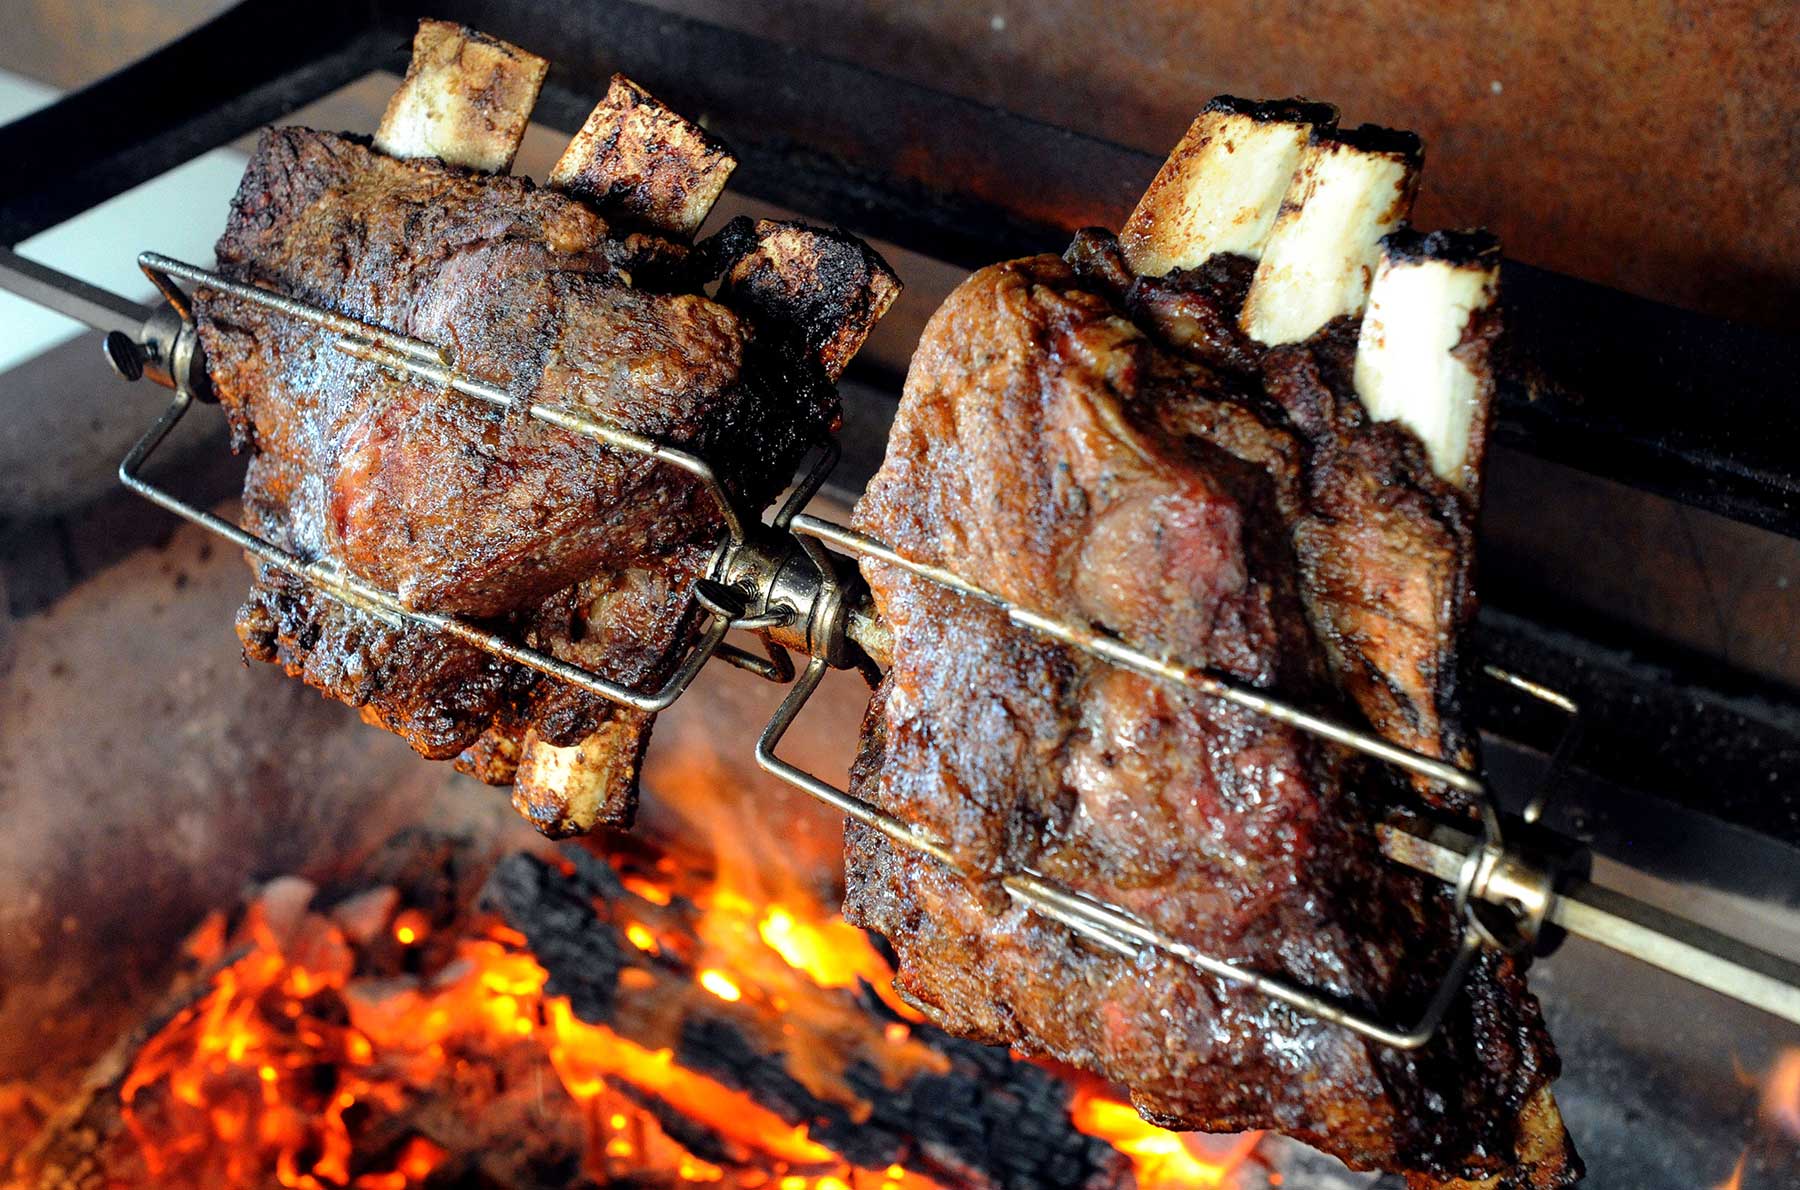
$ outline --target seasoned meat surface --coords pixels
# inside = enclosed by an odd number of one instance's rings
[[[745,507],[760,508],[786,480],[800,451],[835,425],[838,403],[824,368],[769,332],[780,311],[745,317],[697,293],[696,252],[683,241],[615,227],[579,200],[518,179],[483,175],[435,161],[387,158],[357,138],[289,127],[263,133],[216,250],[222,272],[446,347],[458,370],[500,385],[512,397],[572,411],[683,447],[713,462]],[[712,501],[686,473],[487,403],[392,373],[334,348],[332,338],[297,320],[203,289],[195,304],[213,386],[230,417],[236,445],[251,454],[244,498],[245,527],[303,558],[336,565],[421,610],[458,614],[639,689],[655,689],[694,635],[689,592],[722,525]],[[491,782],[511,781],[524,737],[619,753],[603,822],[627,816],[651,719],[438,634],[335,601],[273,567],[261,564],[238,625],[248,656],[277,663],[438,759],[462,756],[462,767]]]
[[[1216,1131],[1274,1127],[1363,1167],[1405,1171],[1421,1185],[1565,1186],[1575,1171],[1559,1122],[1535,1128],[1556,1064],[1537,1007],[1510,959],[1484,957],[1440,1035],[1416,1053],[1384,1047],[1148,951],[1127,961],[1008,901],[995,878],[1023,867],[1129,910],[1204,951],[1330,993],[1396,1022],[1415,1020],[1452,957],[1459,931],[1450,893],[1383,860],[1373,826],[1422,808],[1411,786],[1384,769],[1250,713],[1171,689],[1010,625],[997,611],[875,562],[864,569],[893,635],[892,664],[872,705],[853,779],[855,792],[946,842],[960,874],[853,825],[847,837],[847,916],[888,936],[900,958],[899,989],[946,1029],[1075,1063],[1127,1084],[1142,1111],[1169,1126]],[[1091,240],[1071,254],[1081,270],[1046,256],[983,269],[956,291],[929,324],[911,371],[885,464],[856,511],[856,527],[1037,611],[1094,624],[1143,650],[1194,661],[1340,718],[1363,698],[1344,678],[1348,649],[1316,628],[1341,600],[1304,560],[1306,526],[1331,510],[1314,504],[1316,441],[1248,381],[1257,364],[1228,333],[1236,311],[1203,308],[1232,298],[1231,269],[1194,281],[1180,299],[1107,279],[1108,244]],[[1186,340],[1164,334],[1161,312],[1186,305]]]
[[[836,421],[835,395],[827,383],[755,356],[750,328],[738,314],[697,294],[656,292],[643,286],[670,271],[686,249],[648,235],[614,236],[605,221],[575,200],[516,179],[478,176],[434,161],[388,159],[351,138],[296,128],[265,132],[216,251],[223,271],[446,347],[461,371],[493,381],[515,398],[558,407],[674,443],[718,461],[737,490],[757,505],[785,480],[795,454]],[[216,295],[202,298],[201,317],[212,377],[240,443],[294,463],[302,505],[290,509],[310,546],[420,609],[483,616],[508,612],[595,572],[717,531],[717,513],[696,482],[676,469],[456,393],[441,391],[338,354],[326,337],[285,317]]]

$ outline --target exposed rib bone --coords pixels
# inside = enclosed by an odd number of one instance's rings
[[[606,95],[570,143],[549,176],[550,183],[584,199],[603,214],[623,218],[671,234],[690,237],[704,221],[737,164],[730,152],[701,128],[675,112],[623,75],[614,75]]]
[[[1489,233],[1439,231],[1425,235],[1409,230],[1387,236],[1362,323],[1354,370],[1355,391],[1370,415],[1378,421],[1396,420],[1412,429],[1426,446],[1434,472],[1465,489],[1475,485],[1491,390],[1489,355],[1495,327],[1491,316],[1497,294],[1499,257],[1498,241]]]
[[[724,276],[719,297],[730,306],[789,329],[799,336],[801,349],[818,360],[830,378],[836,381],[900,291],[901,285],[894,271],[867,244],[845,233],[800,224],[764,220],[757,223]]]
[[[1400,226],[1409,214],[1416,189],[1421,150],[1416,135],[1366,125],[1352,131],[1315,131],[1266,245],[1240,323],[1252,338],[1270,346],[1305,340],[1334,318],[1361,312],[1379,256],[1381,237]]]
[[[1334,127],[1337,113],[1330,105],[1291,100],[1255,102],[1222,95],[1207,104],[1171,153],[1121,231],[1119,241],[1132,271],[1142,276],[1163,276],[1172,270],[1197,267],[1215,254],[1230,253],[1260,258],[1294,174],[1300,166],[1312,130]]]
[[[515,46],[455,23],[423,19],[414,40],[413,53],[406,77],[390,101],[375,138],[375,148],[397,158],[436,157],[453,164],[489,172],[506,172],[512,164],[547,70],[547,61]]]
[[[648,737],[649,716],[627,711],[606,723],[575,747],[557,747],[539,739],[534,731],[526,731],[511,798],[517,811],[543,833],[554,838],[584,833],[601,824],[628,817],[635,800],[633,792]]]

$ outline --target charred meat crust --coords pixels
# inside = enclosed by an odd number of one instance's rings
[[[830,379],[837,379],[900,291],[898,278],[884,260],[863,241],[840,230],[816,228],[799,222],[753,221],[740,216],[722,229],[712,250],[724,265],[719,298],[789,341],[790,350],[801,357],[816,361]]]
[[[946,565],[1035,609],[1096,621],[1138,645],[1201,660],[1334,714],[1348,645],[1327,640],[1340,596],[1307,568],[1305,526],[1344,502],[1390,495],[1346,481],[1337,451],[1393,454],[1386,474],[1410,486],[1385,515],[1436,550],[1464,552],[1462,500],[1407,451],[1404,431],[1361,424],[1330,334],[1294,354],[1291,413],[1251,398],[1262,377],[1209,366],[1217,343],[1168,343],[1154,305],[1128,301],[1107,243],[1090,237],[1070,268],[1047,256],[981,270],[953,295],[926,330],[882,469],[854,521],[910,556]],[[1314,741],[1166,691],[1012,627],[991,610],[874,563],[864,568],[896,644],[852,773],[856,793],[947,840],[963,866],[991,876],[1025,865],[1132,910],[1205,950],[1323,988],[1396,1019],[1415,1015],[1446,965],[1459,930],[1450,894],[1383,861],[1371,826],[1420,799],[1390,773]],[[1529,1157],[1518,1153],[1522,1123],[1557,1068],[1540,1012],[1512,958],[1484,956],[1441,1034],[1416,1054],[1378,1046],[1147,952],[1134,963],[1092,950],[1060,928],[854,824],[846,830],[847,917],[887,936],[900,958],[899,990],[948,1030],[1072,1062],[1129,1084],[1140,1111],[1175,1128],[1276,1128],[1337,1154],[1353,1166],[1407,1171],[1422,1185],[1469,1182],[1539,1190],[1571,1184],[1580,1168],[1563,1134]],[[1416,697],[1435,704],[1447,741],[1459,722],[1444,667]],[[1341,694],[1420,733],[1398,694],[1385,702]],[[1442,601],[1467,602],[1466,571],[1449,564]],[[1232,269],[1195,282],[1229,306]],[[1165,574],[1197,584],[1184,600],[1161,588]],[[1120,541],[1108,523],[1151,507]],[[1133,543],[1154,542],[1161,558],[1133,557]]]
[[[1350,128],[1337,127],[1315,127],[1310,136],[1309,144],[1318,147],[1340,147],[1365,153],[1387,155],[1416,167],[1423,159],[1423,147],[1421,139],[1412,131],[1391,128],[1370,123]]]
[[[592,112],[550,174],[550,184],[580,198],[608,218],[673,235],[690,236],[701,226],[737,164],[725,145],[622,75],[614,75],[605,98]]]
[[[487,176],[432,160],[398,160],[372,151],[367,139],[291,128],[265,131],[247,169],[217,252],[222,272],[449,346],[459,366],[535,401],[573,407],[702,453],[747,506],[760,509],[782,487],[801,451],[838,421],[837,397],[817,361],[797,353],[803,312],[770,299],[749,315],[691,292],[697,255],[684,240],[613,226],[582,202],[515,178]],[[252,454],[243,503],[246,527],[303,558],[330,558],[423,608],[453,612],[639,689],[660,685],[694,637],[688,593],[719,527],[711,501],[676,472],[457,395],[428,390],[341,355],[311,329],[202,288],[195,303],[212,379],[232,425],[235,446]],[[635,797],[635,769],[651,719],[431,632],[347,607],[274,568],[260,565],[238,625],[247,656],[275,663],[407,739],[419,751],[497,783],[514,778],[527,735],[562,748],[596,737],[622,748],[605,806],[583,810],[599,821],[624,822]],[[561,830],[568,819],[546,811],[542,821]]]
[[[1201,109],[1203,113],[1212,112],[1244,116],[1261,123],[1274,122],[1326,126],[1334,125],[1338,117],[1338,109],[1332,104],[1307,100],[1299,97],[1271,100],[1253,100],[1222,94],[1211,100]]]
[[[1410,228],[1404,228],[1385,236],[1381,242],[1385,253],[1398,260],[1414,261],[1433,260],[1457,266],[1491,266],[1500,259],[1500,244],[1498,238],[1486,230],[1457,230],[1447,229],[1425,232]]]

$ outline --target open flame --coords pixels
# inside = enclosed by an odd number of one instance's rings
[[[586,1131],[584,1173],[601,1184],[629,1173],[687,1184],[791,1190],[930,1190],[932,1180],[903,1166],[862,1169],[747,1094],[680,1065],[672,1048],[652,1048],[577,1016],[568,999],[545,992],[548,976],[517,933],[499,924],[458,939],[414,909],[402,909],[375,930],[355,930],[289,899],[254,903],[234,932],[217,915],[196,932],[189,951],[211,969],[210,983],[143,1046],[119,1087],[120,1116],[150,1184],[278,1184],[291,1190],[406,1190],[455,1174],[447,1136],[419,1132],[406,1108],[479,1070],[547,1068],[578,1108]],[[675,875],[627,875],[644,919],[615,922],[636,950],[691,965],[688,986],[737,1007],[768,1006],[784,1019],[819,1020],[817,1037],[787,1052],[794,1077],[820,1097],[844,1103],[846,1055],[816,1040],[858,1030],[898,1080],[945,1059],[911,1037],[911,1024],[870,1018],[842,988],[888,988],[892,972],[866,936],[803,897],[767,905],[718,885],[694,887]],[[1253,1134],[1209,1150],[1146,1123],[1126,1104],[1084,1089],[1071,1105],[1074,1124],[1130,1156],[1141,1190],[1237,1186],[1234,1175],[1257,1143]],[[725,1152],[698,1153],[664,1127],[670,1113],[703,1126]],[[678,936],[655,913],[698,906],[693,933]],[[381,946],[385,965],[367,960]]]
[[[1800,1047],[1790,1047],[1777,1056],[1770,1069],[1761,1081],[1762,1087],[1761,1113],[1764,1119],[1796,1140],[1800,1140]]]
[[[1072,1109],[1074,1122],[1081,1131],[1108,1141],[1133,1159],[1139,1190],[1239,1189],[1238,1172],[1259,1144],[1261,1132],[1221,1138],[1189,1136],[1164,1130],[1145,1121],[1130,1105],[1084,1088],[1078,1090]]]

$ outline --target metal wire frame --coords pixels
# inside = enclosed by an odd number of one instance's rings
[[[646,711],[660,711],[673,704],[713,654],[724,656],[736,664],[770,677],[779,667],[726,645],[724,639],[743,610],[724,601],[731,595],[724,587],[695,595],[709,619],[699,642],[658,690],[646,694],[456,617],[409,608],[395,594],[360,579],[338,566],[302,558],[189,503],[142,478],[142,467],[193,404],[194,394],[183,387],[122,461],[117,473],[124,486],[163,508],[226,539],[265,562],[308,581],[339,603],[377,616],[394,625],[408,624],[439,632],[612,701]],[[192,303],[172,278],[177,277],[304,321],[335,335],[334,346],[346,354],[551,424],[616,448],[668,464],[696,477],[717,505],[727,533],[717,558],[745,541],[743,518],[713,468],[701,458],[649,438],[570,411],[521,400],[487,381],[460,373],[444,348],[271,291],[239,283],[213,272],[157,253],[144,252],[138,264],[183,318],[192,323]]]
[[[1503,850],[1499,818],[1485,783],[1475,774],[1311,713],[1191,665],[1149,656],[1089,626],[1068,624],[1017,605],[944,568],[909,559],[872,537],[806,513],[788,516],[787,527],[802,540],[826,541],[855,555],[888,563],[953,591],[1003,610],[1011,622],[1132,670],[1241,707],[1474,795],[1481,810],[1482,834],[1469,853],[1456,887],[1456,903],[1463,926],[1453,957],[1420,1016],[1410,1025],[1390,1025],[1343,1001],[1207,953],[1156,928],[1134,914],[1026,870],[1004,875],[1000,882],[1014,900],[1108,950],[1133,959],[1147,946],[1175,957],[1200,972],[1239,985],[1379,1043],[1405,1051],[1420,1049],[1434,1036],[1463,985],[1475,956],[1486,946],[1508,946],[1480,916],[1470,896],[1477,872]],[[755,754],[760,767],[904,847],[927,855],[968,879],[952,851],[933,835],[778,757],[776,748],[822,681],[827,665],[815,657],[792,688],[758,738]],[[1486,674],[1576,716],[1579,707],[1564,695],[1498,667],[1484,666]],[[1557,752],[1556,766],[1565,763],[1576,733],[1571,728]]]
[[[148,483],[140,474],[145,462],[190,408],[194,395],[183,388],[119,466],[121,483],[150,501],[231,541],[260,559],[309,581],[330,597],[390,622],[434,630],[614,701],[652,712],[671,705],[715,653],[778,682],[793,672],[773,647],[766,662],[724,644],[731,627],[766,628],[794,609],[740,606],[721,583],[706,580],[694,596],[710,617],[706,633],[660,690],[647,695],[451,616],[409,609],[394,595],[335,566],[302,558]],[[799,512],[830,471],[836,453],[830,446],[776,514],[776,527],[791,532],[824,579],[830,581],[832,563],[821,542],[892,565],[1002,610],[1012,622],[1124,667],[1214,697],[1473,795],[1483,806],[1484,834],[1464,870],[1500,849],[1499,825],[1484,783],[1472,773],[1289,704],[1195,666],[1150,656],[1088,626],[1069,624],[1016,605],[941,567],[909,560],[883,543],[841,525]],[[493,383],[460,373],[445,348],[148,251],[139,264],[189,324],[192,304],[171,278],[177,277],[305,321],[335,335],[334,347],[350,356],[676,467],[697,478],[714,499],[727,529],[714,570],[747,542],[743,519],[709,463],[639,434],[558,408],[520,400]],[[1457,883],[1465,923],[1456,953],[1419,1020],[1410,1026],[1389,1026],[1340,1001],[1202,952],[1129,913],[1026,870],[1001,878],[1011,897],[1112,952],[1134,957],[1145,946],[1156,948],[1209,975],[1240,985],[1398,1050],[1417,1050],[1434,1036],[1477,952],[1496,940],[1468,904],[1468,877]],[[756,761],[772,773],[904,846],[925,853],[966,877],[947,847],[910,824],[781,760],[774,751],[830,667],[824,658],[813,657],[757,740]],[[1573,707],[1566,699],[1529,681],[1497,670],[1495,676],[1541,698]]]

